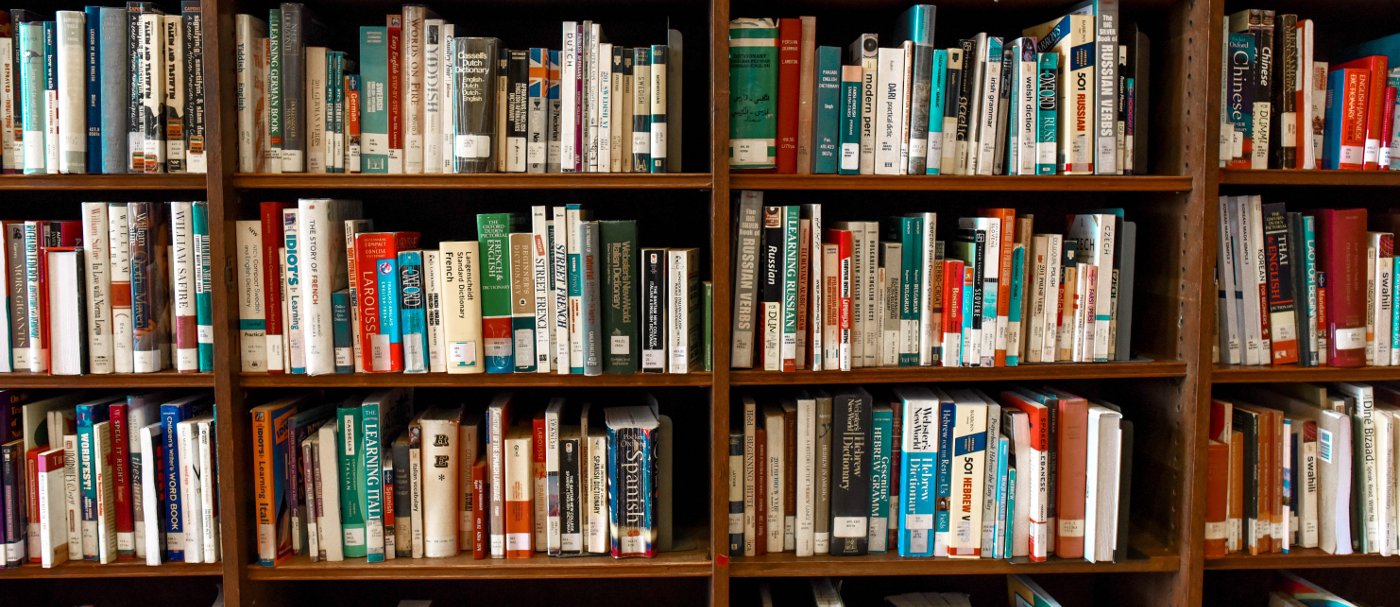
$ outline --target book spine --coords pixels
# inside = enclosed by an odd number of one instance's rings
[[[510,298],[510,331],[514,362],[513,370],[517,372],[536,372],[538,364],[534,296],[534,286],[532,234],[527,232],[513,232],[508,235],[508,279]]]
[[[925,174],[935,175],[943,173],[942,159],[944,155],[945,127],[945,114],[949,90],[948,85],[948,71],[949,49],[934,49],[933,53],[929,87],[929,101],[927,109],[927,138]]]
[[[165,265],[157,255],[167,243],[161,242],[159,208],[159,203],[128,203],[131,263],[133,371],[137,373],[154,372],[163,369],[165,365],[162,355],[161,341],[167,337],[161,334],[165,304],[159,297],[165,292],[159,269]]]
[[[367,520],[365,511],[366,499],[366,488],[365,443],[363,435],[362,408],[357,405],[339,407],[336,418],[340,426],[337,447],[340,508],[340,524],[343,532],[342,543],[344,556],[352,558],[367,556]]]
[[[67,174],[87,172],[87,150],[85,76],[86,55],[84,43],[86,32],[84,13],[80,11],[56,11],[55,16],[55,49],[57,106],[50,108],[49,112],[57,115],[58,125],[58,163],[54,172]]]
[[[562,132],[563,110],[561,96],[562,84],[560,50],[547,50],[548,68],[546,84],[547,88],[546,97],[547,129],[546,144],[546,159],[545,172],[552,173],[562,172],[561,165],[563,130]]]
[[[19,74],[20,62],[17,51],[19,40],[18,28],[13,23],[9,36],[0,37],[0,170],[7,174],[20,173],[23,167],[22,151],[22,130],[19,118]]]
[[[403,331],[401,308],[402,303],[401,296],[402,286],[399,271],[398,252],[375,259],[373,263],[375,278],[375,295],[378,301],[378,324],[379,328],[378,341],[375,347],[376,370],[388,369],[395,372],[404,371],[406,367],[404,356]]]
[[[441,248],[442,262],[442,291],[445,295],[443,327],[445,347],[445,364],[449,373],[479,373],[484,371],[480,290],[478,285],[479,269],[478,265],[479,247],[476,241],[443,243]]]
[[[1057,138],[1059,132],[1058,119],[1060,98],[1057,94],[1059,83],[1059,55],[1052,52],[1039,53],[1036,98],[1036,150],[1035,159],[1036,175],[1054,175],[1057,170],[1058,143]]]
[[[479,239],[482,250],[482,264],[481,289],[483,322],[482,326],[486,359],[486,369],[488,373],[509,373],[515,369],[512,339],[513,332],[512,328],[509,233],[512,219],[509,214],[481,214],[477,218]]]
[[[214,364],[213,342],[211,244],[209,229],[207,201],[192,202],[192,217],[194,241],[194,287],[196,328],[197,368],[199,372],[212,372]]]
[[[604,372],[628,374],[637,372],[639,366],[637,328],[638,285],[636,272],[640,264],[637,257],[637,229],[635,221],[604,221],[599,225],[603,255],[602,267],[610,269],[603,273],[601,286],[604,310],[602,329],[607,341],[607,354],[604,360]]]
[[[196,304],[196,285],[199,281],[199,269],[195,263],[196,240],[193,216],[193,202],[174,202],[170,204],[171,214],[171,255],[173,259],[171,293],[174,314],[175,370],[179,372],[199,372],[199,352]]]
[[[667,251],[663,249],[648,249],[641,249],[641,323],[640,327],[641,351],[641,368],[643,372],[665,372],[669,361],[666,349],[665,335],[666,317],[668,312],[666,295],[667,277]]]
[[[657,173],[677,170],[670,165],[674,160],[668,159],[668,148],[672,145],[668,131],[668,86],[675,86],[679,91],[679,83],[672,84],[668,82],[669,49],[667,45],[652,45],[650,105],[651,116],[650,123],[650,140],[649,144],[651,161],[650,172]]]
[[[165,536],[165,550],[169,561],[184,561],[186,543],[183,510],[186,506],[183,502],[183,494],[180,473],[181,458],[183,454],[179,452],[176,425],[191,415],[189,406],[178,404],[163,404],[160,409],[161,419],[161,432],[163,444],[164,464],[159,480],[162,494],[159,498],[161,526]],[[148,559],[151,554],[148,547]]]
[[[499,68],[499,41],[494,38],[458,37],[454,42],[456,75],[454,98],[457,120],[454,150],[456,161],[455,172],[462,173],[493,172],[496,166],[496,137],[500,135],[496,131],[496,84]]]
[[[185,148],[184,117],[186,95],[184,73],[184,54],[185,50],[183,21],[181,15],[167,15],[163,17],[161,29],[163,52],[160,76],[164,82],[163,88],[164,98],[162,106],[165,124],[165,151],[164,172],[174,173],[186,171],[184,152]]]
[[[844,556],[867,554],[870,521],[871,461],[871,405],[869,396],[858,390],[854,392],[835,395],[832,435],[833,465],[831,492],[831,533],[830,554]]]
[[[45,165],[44,142],[45,132],[43,119],[44,91],[43,30],[39,23],[18,23],[19,34],[17,46],[19,63],[16,67],[19,74],[19,84],[16,103],[18,130],[22,138],[18,146],[21,150],[22,170],[24,174],[41,174],[46,172]]]
[[[425,249],[422,253],[424,296],[424,307],[426,327],[428,370],[437,373],[446,372],[446,357],[445,342],[442,279],[441,269],[443,256],[439,250]],[[405,467],[400,473],[408,474]]]
[[[506,130],[498,135],[503,139],[506,152],[501,159],[503,172],[527,172],[528,160],[529,74],[529,58],[528,51],[520,50],[507,50],[504,75],[506,80],[505,106],[499,110],[505,112]]]
[[[535,173],[546,172],[549,156],[549,130],[550,117],[549,94],[551,87],[549,76],[549,49],[535,47],[528,50],[527,116],[526,163],[528,172]]]
[[[424,252],[419,250],[400,251],[397,256],[397,271],[399,314],[405,373],[423,373],[429,371],[429,352],[426,311]]]
[[[361,65],[359,103],[359,122],[361,134],[360,171],[364,173],[384,174],[389,172],[389,130],[388,95],[389,78],[388,67],[388,32],[385,26],[361,26],[359,48]]]
[[[842,95],[842,68],[839,48],[831,46],[818,47],[816,94],[812,132],[812,173],[833,174],[838,172],[838,148],[840,123],[842,118],[840,111]],[[922,141],[926,129],[920,131],[920,153],[925,147]]]
[[[780,340],[780,369],[786,372],[796,371],[798,328],[798,294],[800,245],[799,238],[799,207],[795,206],[780,207],[782,224],[781,233],[781,253],[782,257],[781,296],[779,303],[781,307],[781,328],[778,336]],[[672,298],[678,297],[677,293],[672,293]]]
[[[84,150],[84,172],[95,174],[102,173],[101,121],[103,100],[100,73],[102,65],[101,51],[102,17],[101,7],[88,6],[83,10],[82,36],[80,50],[82,54],[83,68],[81,76],[83,94],[82,101],[85,121],[83,126]]]
[[[282,172],[306,172],[307,136],[307,103],[305,86],[307,70],[305,55],[309,18],[303,5],[296,3],[286,3],[281,6],[280,41],[279,53],[281,62],[279,74],[280,87],[282,139],[281,156]]]
[[[284,317],[283,346],[287,373],[306,374],[304,338],[304,304],[303,287],[305,282],[303,275],[304,258],[299,219],[300,208],[283,208],[282,213],[282,241],[279,250],[280,278],[279,282]]]
[[[353,332],[350,311],[352,307],[348,291],[343,289],[332,294],[333,345],[334,349],[335,373],[354,373],[354,364]]]
[[[401,13],[400,90],[399,96],[402,116],[404,174],[424,174],[425,156],[424,152],[425,126],[426,118],[424,100],[425,74],[425,46],[424,31],[426,15],[426,7],[419,5],[404,5]]]
[[[183,145],[186,172],[202,174],[208,172],[205,136],[205,91],[203,69],[203,17],[200,2],[188,0],[182,3],[182,19],[184,50],[184,63],[179,67],[183,72],[184,92],[183,125],[184,137]]]

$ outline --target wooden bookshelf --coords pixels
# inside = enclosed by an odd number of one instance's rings
[[[239,385],[248,388],[377,388],[400,387],[449,388],[508,388],[553,387],[581,388],[598,387],[706,387],[712,385],[712,377],[709,373],[665,374],[602,375],[593,377],[578,375],[536,374],[526,373],[456,375],[441,373],[414,374],[383,373],[379,374],[339,374],[314,376],[294,375],[243,374],[239,376]]]
[[[222,564],[208,564],[164,563],[158,566],[148,566],[143,561],[129,560],[118,560],[107,564],[99,564],[94,561],[69,561],[52,568],[42,568],[36,565],[28,564],[18,568],[0,569],[0,580],[27,579],[51,579],[56,580],[122,578],[208,577],[222,576],[223,568]]]
[[[1400,380],[1400,367],[1362,367],[1354,368],[1277,366],[1250,366],[1216,365],[1211,374],[1210,381],[1216,384],[1289,382],[1354,382],[1393,381]]]
[[[1054,380],[1180,378],[1186,377],[1186,363],[1177,361],[1145,361],[1139,362],[1080,364],[1029,364],[1011,367],[973,368],[949,367],[910,367],[862,368],[849,371],[802,371],[783,373],[748,370],[731,370],[730,386],[792,386],[838,384],[883,384],[925,382],[1008,381],[1050,381]]]
[[[930,191],[1044,192],[1185,192],[1191,189],[1191,178],[1187,176],[976,176],[950,175],[924,176],[828,175],[789,175],[746,173],[736,173],[730,177],[730,187],[734,190],[749,189],[783,191],[794,190],[882,191],[889,190]]]
[[[37,192],[67,190],[90,192],[117,191],[157,191],[177,193],[206,190],[206,176],[196,174],[162,174],[142,175],[138,174],[88,175],[13,175],[0,175],[0,191],[13,192]]]
[[[1369,568],[1400,568],[1400,556],[1385,557],[1375,554],[1361,554],[1339,555],[1329,554],[1319,549],[1293,548],[1289,554],[1272,554],[1251,556],[1247,554],[1233,554],[1223,558],[1204,560],[1205,569],[1215,571],[1240,570],[1310,569]]]
[[[1342,171],[1320,170],[1240,170],[1220,169],[1218,173],[1218,184],[1224,186],[1295,186],[1318,187],[1369,187],[1392,188],[1400,186],[1400,172],[1390,171]]]
[[[72,376],[54,376],[46,374],[16,373],[0,374],[0,387],[39,389],[49,388],[62,389],[101,389],[126,390],[204,388],[213,389],[215,382],[214,374],[203,373],[178,373],[165,371],[157,373],[129,374],[111,374]]]
[[[316,174],[284,174],[272,175],[238,174],[233,177],[234,187],[247,190],[294,190],[317,189],[352,190],[466,190],[473,189],[536,190],[629,189],[710,189],[713,182],[708,173],[616,174],[538,174],[488,173],[482,174],[420,175]]]

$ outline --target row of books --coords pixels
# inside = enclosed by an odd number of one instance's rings
[[[678,30],[667,30],[665,43],[631,47],[610,43],[598,22],[563,21],[561,48],[506,49],[498,38],[457,35],[457,28],[422,5],[409,5],[385,17],[384,25],[359,27],[358,57],[324,46],[328,32],[303,4],[286,2],[268,11],[267,21],[243,13],[236,18],[239,171],[247,173],[370,173],[415,174],[505,172],[679,172],[681,165],[682,38]]]
[[[1365,209],[1322,209],[1306,212],[1289,212],[1284,202],[1263,203],[1259,195],[1220,197],[1217,272],[1219,288],[1217,360],[1223,364],[1248,365],[1290,364],[1343,367],[1400,365],[1400,308],[1394,305],[1396,293],[1394,281],[1400,267],[1395,265],[1394,236],[1400,229],[1400,213],[1393,212],[1369,217]],[[1381,231],[1367,231],[1368,225]]]
[[[49,21],[35,11],[16,9],[0,16],[0,78],[7,84],[0,88],[0,161],[4,172],[32,174],[200,173],[207,172],[202,14],[199,0],[184,0],[178,13],[165,15],[153,2],[131,1],[124,7],[87,6],[84,10],[58,10]]]
[[[1221,93],[1220,166],[1233,169],[1299,169],[1400,170],[1391,160],[1392,151],[1400,146],[1395,127],[1400,108],[1395,91],[1400,84],[1400,34],[1355,45],[1336,53],[1331,63],[1320,60],[1315,44],[1315,25],[1311,19],[1264,9],[1245,9],[1228,15],[1223,24]]]
[[[762,192],[745,191],[740,194],[736,224],[732,361],[735,368],[759,367],[768,371],[823,370],[901,366],[1015,366],[1027,362],[1102,362],[1130,359],[1136,238],[1136,222],[1124,221],[1122,208],[1068,216],[1065,234],[1035,234],[1035,217],[1009,208],[981,209],[975,217],[960,217],[940,240],[937,213],[922,212],[870,221],[823,222],[822,204],[763,206]]]
[[[359,200],[301,199],[294,206],[278,202],[261,203],[261,220],[238,221],[240,323],[243,372],[324,374],[360,372],[535,373],[579,374],[684,373],[710,368],[711,282],[700,280],[699,249],[640,248],[635,220],[595,220],[580,205],[533,206],[529,218],[510,213],[479,214],[476,218],[477,240],[441,242],[437,247],[424,247],[417,232],[374,232],[373,220],[363,218]]]
[[[813,604],[819,607],[844,607],[842,580],[829,578],[812,578],[807,580],[787,582],[779,581],[765,581],[758,584],[759,604],[765,607],[793,604]],[[972,595],[958,592],[909,592],[901,594],[885,596],[881,604],[891,607],[972,607]],[[1020,575],[1008,575],[1006,579],[1008,604],[1012,607],[1032,606],[1037,607],[1059,607],[1060,603],[1028,576]]]
[[[1395,554],[1400,536],[1400,513],[1392,499],[1400,450],[1400,389],[1390,384],[1337,383],[1328,385],[1298,384],[1242,386],[1213,398],[1210,411],[1205,555],[1214,559],[1236,551],[1252,554],[1289,553],[1293,547],[1318,548],[1330,554]]]
[[[1001,392],[995,399],[978,390],[904,386],[875,396],[861,388],[792,393],[761,405],[755,397],[743,396],[742,426],[729,435],[730,553],[750,556],[793,551],[798,557],[826,554],[844,556],[894,552],[903,557],[985,558],[1040,562],[1051,556],[1108,563],[1126,557],[1133,432],[1118,406],[1053,389],[1016,388]]]
[[[258,561],[273,567],[298,554],[314,561],[365,557],[369,563],[399,558],[443,558],[465,553],[478,558],[529,558],[538,552],[556,556],[610,554],[614,557],[650,557],[671,547],[671,423],[649,395],[641,405],[604,408],[554,397],[542,408],[507,393],[493,397],[483,413],[469,406],[417,406],[412,390],[394,389],[332,402],[315,395],[284,398],[252,409]]]
[[[1120,24],[1117,3],[1090,1],[1077,6],[1067,15],[1024,30],[1021,37],[1004,38],[982,32],[947,49],[935,48],[935,5],[917,4],[906,10],[896,22],[891,44],[881,47],[879,34],[866,32],[849,45],[844,61],[839,46],[817,46],[816,18],[740,18],[730,22],[730,167],[801,174],[960,175],[1132,174],[1146,172],[1145,124],[1149,57],[1148,38],[1134,26]]]
[[[103,564],[132,559],[156,566],[163,562],[218,563],[220,554],[216,440],[211,400],[208,394],[145,393],[93,397],[76,392],[32,401],[30,393],[8,390],[0,394],[0,474],[3,478],[3,515],[0,519],[0,536],[4,536],[4,568],[30,563],[50,568],[69,560],[87,560]]]
[[[210,372],[213,368],[212,314],[208,212],[206,202],[82,202],[80,220],[0,221],[4,237],[0,258],[6,276],[0,286],[0,372],[27,372],[66,375],[156,372],[169,369],[181,372]]]

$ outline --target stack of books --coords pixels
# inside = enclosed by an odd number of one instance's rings
[[[1337,383],[1328,385],[1290,384],[1238,388],[1218,395],[1211,403],[1209,427],[1206,556],[1213,559],[1236,551],[1253,554],[1288,553],[1292,547],[1318,548],[1330,554],[1396,554],[1396,542],[1400,535],[1400,511],[1388,496],[1394,495],[1400,430],[1400,387],[1390,384]]]
[[[668,30],[664,43],[633,47],[609,43],[600,23],[564,21],[560,48],[507,49],[499,38],[457,35],[457,28],[422,5],[405,5],[401,11],[387,15],[383,25],[359,27],[358,57],[323,46],[327,30],[303,4],[286,2],[268,12],[266,21],[251,15],[238,15],[235,23],[238,94],[238,171],[248,173],[381,173],[396,174],[614,172],[680,172],[681,166],[682,39],[678,30]]]
[[[1136,222],[1125,221],[1122,208],[1067,216],[1068,233],[1035,234],[1035,217],[1009,208],[982,209],[977,216],[942,222],[946,241],[940,238],[938,215],[929,211],[871,221],[823,222],[821,204],[763,206],[762,192],[747,191],[740,193],[735,245],[732,363],[735,368],[760,368],[771,371],[822,370],[905,366],[987,367],[1046,362],[1101,362],[1130,360],[1136,238]]]
[[[1219,282],[1217,362],[1227,365],[1283,365],[1348,367],[1400,365],[1400,308],[1395,307],[1395,277],[1400,271],[1394,252],[1394,236],[1400,229],[1400,211],[1369,217],[1366,209],[1321,209],[1304,213],[1287,211],[1284,202],[1263,203],[1259,195],[1220,197],[1217,278]],[[1381,231],[1367,231],[1368,225],[1380,225]]]
[[[1148,38],[1134,25],[1121,25],[1116,2],[1088,1],[1062,17],[1024,30],[1019,37],[1000,37],[982,32],[947,49],[935,48],[935,5],[916,4],[901,15],[890,38],[867,32],[850,43],[844,58],[840,46],[817,46],[816,18],[741,18],[730,22],[730,167],[801,174],[952,175],[1142,174],[1147,171],[1146,117],[1149,56]]]
[[[273,567],[295,555],[331,562],[363,557],[372,563],[398,558],[441,558],[470,553],[474,558],[530,558],[538,552],[556,556],[608,554],[616,558],[649,557],[671,548],[672,427],[669,417],[659,414],[656,399],[646,396],[642,405],[604,408],[553,398],[538,408],[509,393],[494,396],[483,415],[478,411],[443,405],[416,407],[412,390],[393,389],[326,403],[309,396],[286,398],[255,407],[252,416],[258,562]]]
[[[212,307],[208,213],[206,202],[83,202],[81,220],[0,221],[5,236],[0,258],[6,277],[0,284],[0,372],[27,372],[66,375],[157,372],[170,369],[181,373],[208,372],[213,370]]]
[[[32,400],[25,391],[0,391],[0,475],[4,488],[0,534],[4,541],[4,568],[30,563],[50,568],[69,560],[87,560],[105,564],[133,558],[155,566],[163,562],[216,563],[221,559],[217,475],[217,443],[210,396],[151,393],[97,397],[70,394]]]
[[[786,394],[761,406],[757,398],[742,396],[742,426],[729,436],[730,554],[750,556],[793,551],[798,558],[816,555],[848,556],[892,552],[902,557],[974,558],[1043,561],[1051,557],[1109,563],[1126,558],[1134,427],[1117,406],[1054,389],[1015,388],[1002,391],[995,399],[978,390],[901,387],[875,397],[861,388]]]
[[[1314,43],[1315,29],[1313,20],[1265,9],[1246,9],[1226,16],[1222,41],[1223,64],[1220,151],[1220,166],[1232,169],[1293,169],[1400,170],[1400,165],[1391,161],[1392,150],[1400,146],[1395,127],[1400,108],[1395,92],[1400,85],[1400,33],[1346,48],[1332,57],[1332,62],[1322,61]]]
[[[373,220],[363,219],[359,200],[302,199],[295,205],[267,201],[261,205],[261,221],[238,221],[240,323],[243,372],[318,374],[358,372],[537,373],[578,374],[685,373],[710,369],[711,282],[702,280],[698,248],[640,248],[636,220],[595,220],[580,205],[533,206],[529,218],[511,213],[477,214],[477,240],[444,242],[424,247],[417,232],[374,232]]]
[[[205,96],[201,2],[184,0],[178,13],[166,15],[151,2],[131,1],[124,8],[89,6],[82,11],[58,10],[49,21],[37,11],[18,9],[0,15],[0,77],[7,81],[0,91],[0,155],[3,172],[33,174],[206,173],[208,165],[205,136]]]

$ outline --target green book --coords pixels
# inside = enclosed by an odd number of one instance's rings
[[[776,167],[776,120],[778,51],[777,44],[777,26],[771,18],[746,18],[730,21],[730,166],[734,169],[763,169]]]
[[[868,550],[873,553],[887,552],[891,510],[890,506],[891,490],[890,486],[893,421],[893,411],[889,405],[877,405],[872,412],[870,456],[870,521]]]
[[[386,431],[394,428],[395,412],[404,394],[399,388],[371,393],[359,406],[360,438],[361,451],[358,460],[361,465],[359,472],[364,482],[362,496],[362,511],[364,515],[364,551],[368,562],[383,562],[386,557],[386,542],[393,541],[385,535],[385,496],[384,459],[385,437],[390,436]]]
[[[843,174],[858,174],[860,161],[860,125],[862,108],[861,101],[863,70],[858,64],[842,67],[840,98],[841,102],[839,132],[839,147],[838,173]]]
[[[602,324],[607,352],[603,359],[605,373],[629,374],[636,373],[639,365],[638,310],[640,298],[637,274],[639,267],[637,226],[634,220],[600,221],[600,236],[603,255],[601,285],[603,317]]]
[[[366,486],[364,444],[362,430],[362,413],[360,404],[350,401],[337,408],[337,418],[340,423],[340,439],[339,452],[341,523],[342,527],[344,556],[348,558],[367,557],[365,500]]]
[[[713,327],[713,283],[705,280],[702,285],[702,297],[703,313],[702,318],[703,370],[709,372],[713,370],[713,349],[712,345]]]
[[[799,237],[800,207],[795,205],[782,206],[783,234],[783,254],[784,258],[782,284],[782,332],[781,351],[784,370],[793,370],[788,368],[788,362],[792,361],[795,367],[797,334],[797,299],[799,268],[799,252],[800,246]]]
[[[361,95],[360,99],[361,161],[360,170],[364,173],[388,174],[389,144],[389,122],[386,95],[388,79],[387,55],[388,51],[387,28],[383,26],[361,26],[360,33]]]
[[[1021,352],[1022,316],[1026,254],[1023,244],[1017,243],[1013,248],[1010,284],[1010,295],[1006,344],[1006,366],[1019,366]]]
[[[481,258],[481,297],[482,331],[486,361],[486,372],[491,373],[510,373],[514,371],[514,358],[512,334],[512,314],[509,237],[514,220],[511,213],[492,213],[477,215],[478,236]]]
[[[921,357],[920,344],[922,336],[920,332],[921,320],[921,294],[924,282],[923,269],[924,263],[924,219],[920,216],[898,217],[899,231],[898,240],[901,244],[901,274],[899,300],[901,345],[899,351],[899,366],[919,366]]]
[[[813,123],[813,135],[812,172],[818,174],[837,174],[838,141],[840,137],[842,64],[840,48],[832,46],[820,46],[818,50],[816,85],[816,104]]]

